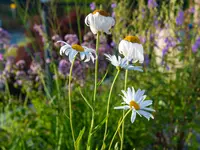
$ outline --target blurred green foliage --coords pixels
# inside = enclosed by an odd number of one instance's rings
[[[194,54],[191,49],[192,44],[200,34],[199,26],[193,22],[193,17],[187,19],[181,27],[176,25],[176,17],[179,10],[190,6],[182,1],[170,0],[169,2],[159,1],[159,8],[148,9],[146,1],[142,0],[138,1],[122,0],[117,3],[115,10],[116,24],[112,32],[112,36],[116,44],[127,35],[135,35],[145,37],[146,41],[143,45],[145,53],[149,55],[150,61],[149,65],[144,65],[144,73],[129,71],[128,86],[132,86],[136,89],[146,89],[147,99],[153,99],[153,108],[157,111],[153,114],[156,119],[148,121],[138,116],[134,124],[130,124],[130,115],[125,121],[125,132],[124,149],[186,149],[198,149],[199,147],[196,137],[200,132],[200,115],[199,111],[200,107],[200,49]],[[60,145],[60,149],[72,149],[73,146],[69,122],[68,103],[66,80],[57,78],[53,81],[52,90],[49,96],[45,89],[40,91],[35,89],[29,90],[29,84],[27,83],[22,86],[22,92],[26,95],[25,99],[20,96],[11,95],[9,89],[0,92],[0,149],[22,150],[49,149],[57,149]],[[79,88],[91,104],[94,85],[93,79],[94,73],[88,73],[83,85],[73,79],[72,101],[73,117],[73,121],[75,132],[75,137],[80,140],[79,148],[82,150],[86,149],[86,143],[88,136],[91,118],[91,110],[83,99],[80,93]],[[91,143],[91,149],[100,149],[102,144],[108,94],[111,83],[116,72],[112,66],[109,66],[109,72],[104,81],[98,88],[98,93],[96,103],[93,107],[95,108],[95,123]],[[158,27],[154,25],[155,17],[160,22],[159,28],[165,28],[167,24],[172,37],[176,39],[181,36],[178,34],[183,31],[186,32],[181,38],[183,39],[177,47],[173,47],[171,51],[163,58],[171,68],[167,70],[166,65],[162,65],[157,60],[157,54],[155,50],[156,44]],[[122,71],[115,85],[112,96],[110,107],[111,108],[108,127],[108,134],[106,142],[107,147],[117,127],[119,119],[122,117],[122,111],[113,110],[114,106],[118,106],[122,101],[120,96],[124,83],[124,71]],[[192,36],[188,38],[186,29],[191,19],[193,26],[192,30],[188,31]],[[50,64],[52,74],[58,74],[57,69],[54,69],[55,61]],[[115,140],[114,145],[120,145],[120,132]],[[107,1],[99,1],[97,3],[103,3],[102,7],[108,10]],[[24,18],[24,9],[19,11],[20,17]],[[45,78],[43,72],[41,72],[40,81]],[[32,17],[27,15],[24,21],[25,22]],[[89,9],[86,7],[85,14],[89,13]],[[176,66],[177,60],[182,66]],[[150,38],[153,33],[154,35],[153,39]],[[102,78],[103,74],[98,74]],[[66,7],[67,11],[71,8]],[[82,2],[77,0],[77,3]]]

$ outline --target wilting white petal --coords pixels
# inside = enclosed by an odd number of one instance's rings
[[[144,53],[143,46],[141,44],[137,43],[133,43],[125,40],[121,40],[119,44],[119,52],[125,56],[130,62],[131,59],[134,63],[138,61],[140,62],[138,63],[143,63],[144,60],[144,56],[143,51]]]
[[[131,116],[131,123],[135,123],[134,122],[136,118],[136,112],[137,111],[133,110]]]
[[[122,109],[126,110],[130,108],[130,106],[126,105],[124,106],[118,106],[113,108],[116,109]]]
[[[142,110],[138,110],[139,113],[147,119],[149,120],[150,118],[154,119],[153,115],[150,113]]]
[[[90,28],[93,33],[93,34],[97,34],[97,32],[104,32],[108,34],[110,34],[110,33],[109,29],[110,30],[113,25],[114,27],[115,22],[114,18],[108,16],[104,16],[102,15],[98,12],[97,12],[94,14],[90,13],[90,14],[86,16],[85,20],[85,24],[90,27]]]

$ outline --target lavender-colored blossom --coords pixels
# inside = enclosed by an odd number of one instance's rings
[[[59,63],[59,65],[58,70],[60,74],[66,76],[68,73],[69,69],[69,65],[70,65],[66,60],[62,59]]]
[[[195,54],[197,51],[200,47],[200,36],[193,45],[192,48],[192,50]]]
[[[148,8],[151,9],[152,9],[158,6],[157,2],[154,0],[148,0]]]
[[[146,12],[144,8],[142,8],[141,12],[143,20],[145,18],[145,14]]]
[[[10,36],[8,32],[2,28],[0,26],[0,49],[5,48],[9,45],[10,41]]]
[[[92,11],[95,10],[96,7],[95,2],[93,2],[90,4],[90,8]]]
[[[144,62],[145,66],[148,66],[150,62],[149,56],[150,55],[146,54],[144,56]]]
[[[76,34],[67,34],[67,36],[66,34],[64,38],[67,43],[71,45],[79,43],[78,42],[78,38]]]
[[[193,7],[189,9],[189,13],[194,14],[195,10],[195,8]]]
[[[0,61],[4,60],[3,59],[3,54],[0,53]]]
[[[116,3],[112,3],[111,6],[111,8],[116,8],[117,4]]]
[[[176,18],[176,24],[178,25],[182,25],[184,21],[184,11],[180,10],[178,13],[178,16]]]
[[[35,24],[33,27],[33,28],[39,35],[42,39],[42,42],[45,43],[46,39],[45,41],[44,30],[44,26],[43,25],[39,25]]]
[[[175,40],[171,37],[167,37],[164,41],[166,44],[163,50],[162,51],[162,57],[164,57],[167,53],[170,47],[171,48],[173,47],[177,45],[176,44]]]
[[[144,44],[146,42],[146,38],[141,36],[139,38],[141,43]]]
[[[170,68],[167,64],[166,66],[166,70],[168,70],[169,72]]]
[[[52,39],[54,43],[55,48],[56,47],[60,47],[62,45],[58,42],[56,42],[62,40],[62,38],[57,34],[56,34],[52,36]]]
[[[117,44],[113,41],[109,44],[113,47],[117,46],[115,45]]]
[[[113,11],[111,16],[114,18],[115,18],[115,11],[114,13]]]
[[[164,57],[167,53],[169,49],[167,48],[169,47],[165,47],[162,51],[162,57]]]
[[[86,41],[84,42],[80,45],[85,46],[89,48],[95,49],[96,46],[95,45],[93,42],[88,42]]]

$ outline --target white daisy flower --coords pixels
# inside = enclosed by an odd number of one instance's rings
[[[122,91],[122,92],[124,96],[122,96],[123,100],[124,100],[123,104],[127,104],[123,106],[114,107],[114,109],[122,109],[126,110],[128,109],[132,109],[131,121],[132,123],[134,122],[136,117],[136,113],[141,116],[143,116],[147,119],[149,120],[150,118],[154,119],[153,115],[149,112],[155,112],[155,110],[151,108],[148,108],[148,106],[152,105],[152,100],[145,100],[146,96],[145,94],[144,96],[145,90],[140,90],[139,88],[135,94],[135,91],[133,87],[132,88],[128,88],[127,92],[123,90]]]
[[[71,46],[67,43],[63,41],[56,41],[59,42],[64,43],[64,44],[60,49],[60,55],[64,54],[63,53],[67,56],[69,56],[69,60],[72,64],[72,62],[77,54],[80,53],[80,57],[82,61],[83,59],[85,63],[86,62],[90,61],[90,58],[94,64],[94,60],[97,58],[96,51],[90,48],[87,48],[87,47],[76,44],[74,44]]]
[[[109,29],[110,30],[113,25],[114,27],[115,22],[114,18],[110,16],[109,15],[108,13],[102,10],[96,10],[92,13],[90,13],[90,14],[86,16],[85,20],[85,24],[90,27],[90,28],[93,33],[93,34],[97,34],[97,32],[104,32],[108,34],[110,34],[110,33]]]
[[[119,44],[119,53],[124,55],[129,61],[133,61],[134,63],[138,61],[140,62],[138,63],[143,63],[144,59],[143,48],[142,44],[140,44],[140,41],[138,37],[134,36],[128,36],[122,40],[121,41]]]
[[[128,64],[128,60],[125,58],[121,58],[119,55],[117,59],[117,56],[108,54],[104,54],[111,63],[113,65],[117,67],[115,68],[121,69],[119,68],[123,68],[127,70],[135,70],[143,72],[142,68],[139,66],[135,66]]]

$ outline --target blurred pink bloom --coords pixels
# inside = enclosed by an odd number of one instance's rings
[[[0,61],[4,60],[3,59],[3,54],[0,54]]]

